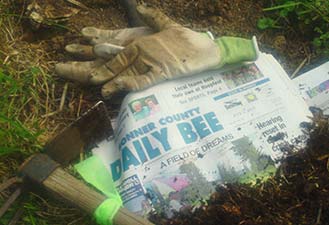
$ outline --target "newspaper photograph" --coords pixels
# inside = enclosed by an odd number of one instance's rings
[[[272,174],[276,171],[276,159],[282,156],[281,148],[289,144],[302,145],[307,138],[300,129],[300,123],[308,120],[310,113],[306,104],[298,94],[290,79],[274,58],[263,53],[255,63],[219,71],[211,71],[183,79],[168,81],[145,90],[129,94],[124,100],[119,114],[116,120],[115,135],[112,139],[103,141],[92,152],[101,157],[121,196],[125,207],[129,210],[143,216],[154,210],[171,218],[175,212],[180,212],[197,206],[201,200],[207,199],[217,185],[232,182],[251,182],[257,177]]]

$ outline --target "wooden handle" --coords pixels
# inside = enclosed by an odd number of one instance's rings
[[[65,171],[60,167],[56,168],[50,175],[50,176],[43,181],[42,185],[52,192],[56,193],[66,200],[67,200],[78,206],[82,209],[92,215],[95,210],[106,198],[106,197],[99,193],[95,191],[80,181]]]
[[[45,154],[35,154],[25,161],[21,166],[19,170],[21,175],[33,182],[41,185],[50,191],[60,196],[67,201],[75,205],[89,213],[90,215],[94,215],[95,210],[108,198],[103,195],[68,173],[61,168],[58,163],[57,163]],[[153,225],[147,220],[134,214],[123,208],[120,208],[113,219],[113,223],[117,225]],[[111,218],[107,219],[111,221]]]
[[[107,198],[103,195],[97,192],[90,187],[86,185],[82,182],[63,170],[62,168],[58,167],[44,180],[42,184],[49,190],[59,195],[63,198],[84,210],[92,215],[98,206]],[[123,208],[120,208],[113,220],[114,224],[119,225],[153,225],[149,221],[141,217],[134,214]]]

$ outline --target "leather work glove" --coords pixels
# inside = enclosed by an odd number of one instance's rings
[[[141,35],[133,40],[111,60],[104,60],[91,62],[87,62],[88,69],[84,68],[76,62],[65,64],[57,64],[56,71],[59,76],[84,83],[98,85],[104,84],[102,90],[102,94],[104,98],[109,98],[115,93],[119,91],[135,91],[144,89],[150,86],[166,80],[192,75],[200,72],[221,67],[226,64],[231,64],[243,61],[254,61],[257,57],[257,45],[251,40],[229,37],[222,37],[214,40],[206,34],[195,32],[178,24],[158,10],[139,5],[137,9],[144,22],[156,33],[145,36]],[[100,44],[97,48],[107,52],[119,52],[116,50],[113,51],[112,45],[104,44]],[[128,42],[125,41],[120,44]]]

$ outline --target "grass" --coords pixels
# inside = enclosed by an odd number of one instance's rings
[[[43,132],[38,125],[38,118],[34,116],[39,107],[40,101],[37,91],[37,78],[43,72],[36,68],[32,68],[28,71],[22,72],[20,76],[14,76],[13,71],[10,71],[10,68],[0,68],[0,80],[1,84],[0,97],[0,156],[3,156],[18,152],[25,154],[30,154],[37,151],[41,148],[38,138]]]
[[[41,150],[43,145],[60,130],[75,119],[79,112],[78,107],[81,94],[77,92],[70,86],[65,101],[61,101],[64,83],[55,81],[52,75],[54,61],[51,54],[45,50],[49,44],[42,41],[31,43],[23,42],[20,38],[23,34],[21,23],[24,18],[23,13],[11,8],[15,5],[12,0],[0,0],[0,116],[0,183],[9,178],[16,175],[18,168],[28,156]],[[58,224],[94,224],[88,215],[82,214],[80,210],[69,206],[63,206],[62,202],[44,194],[27,193],[20,198],[0,220],[0,224],[8,224],[15,212],[19,209],[23,209],[23,214],[19,224],[29,225]],[[12,191],[0,193],[0,207]],[[63,108],[59,114],[59,108]],[[68,107],[71,103],[72,108]]]
[[[58,108],[58,98],[56,98],[54,82],[50,74],[51,63],[49,63],[48,53],[44,51],[37,45],[31,45],[21,42],[19,38],[23,33],[20,24],[20,14],[18,13],[14,16],[6,16],[13,14],[10,10],[12,4],[10,0],[0,0],[0,101],[0,183],[6,179],[15,175],[19,166],[24,160],[32,154],[41,150],[43,145],[49,137],[53,135],[57,127],[63,127],[63,122],[59,122],[58,118],[46,116]],[[62,204],[53,200],[48,203],[39,196],[34,194],[28,194],[21,197],[21,202],[16,203],[0,220],[0,224],[8,224],[13,215],[19,208],[23,208],[24,213],[22,217],[21,224],[48,224],[48,221],[52,221],[51,224],[68,224],[71,220],[75,220],[79,210],[62,207]],[[10,192],[0,193],[0,206],[4,203],[5,199],[9,197]],[[63,214],[68,216],[62,219]]]
[[[38,139],[43,132],[38,119],[44,102],[39,92],[43,92],[49,79],[43,69],[38,67],[38,64],[34,64],[35,60],[32,60],[30,64],[25,64],[30,57],[23,56],[24,49],[15,49],[14,44],[16,40],[16,36],[20,31],[16,25],[19,21],[15,21],[10,18],[5,16],[0,16],[0,40],[1,44],[0,49],[0,80],[1,84],[0,89],[0,158],[18,152],[26,155],[40,150],[40,143]],[[0,2],[0,14],[9,10],[9,2],[2,0]]]
[[[45,126],[41,124],[40,115],[45,112],[45,101],[44,96],[48,95],[46,91],[48,84],[51,80],[43,68],[40,67],[36,57],[30,54],[26,54],[28,51],[15,46],[16,38],[21,31],[17,25],[19,21],[5,16],[0,16],[0,93],[0,183],[6,179],[15,175],[18,167],[25,158],[41,149],[41,139],[45,132]],[[36,224],[35,213],[39,210],[38,207],[29,207],[35,201],[30,201],[23,205],[16,203],[0,220],[0,224],[8,224],[15,211],[19,208],[24,208],[24,214],[23,218],[24,224]],[[9,11],[9,2],[4,0],[0,0],[0,14]],[[0,206],[9,195],[9,193],[0,193]]]
[[[312,39],[313,44],[319,54],[329,55],[329,9],[329,2],[326,0],[275,0],[270,3],[275,4],[268,8],[266,8],[262,11],[269,13],[269,17],[261,18],[258,22],[258,27],[261,29],[267,29],[271,28],[280,29],[284,29],[288,26],[294,27],[295,29],[300,31],[302,36],[303,35],[311,39]]]

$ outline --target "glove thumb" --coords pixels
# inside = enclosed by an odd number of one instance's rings
[[[160,31],[171,28],[172,27],[181,26],[175,22],[163,13],[160,10],[144,6],[145,5],[140,5],[138,6],[137,7],[137,11],[143,21],[150,27],[154,30],[156,31]]]

